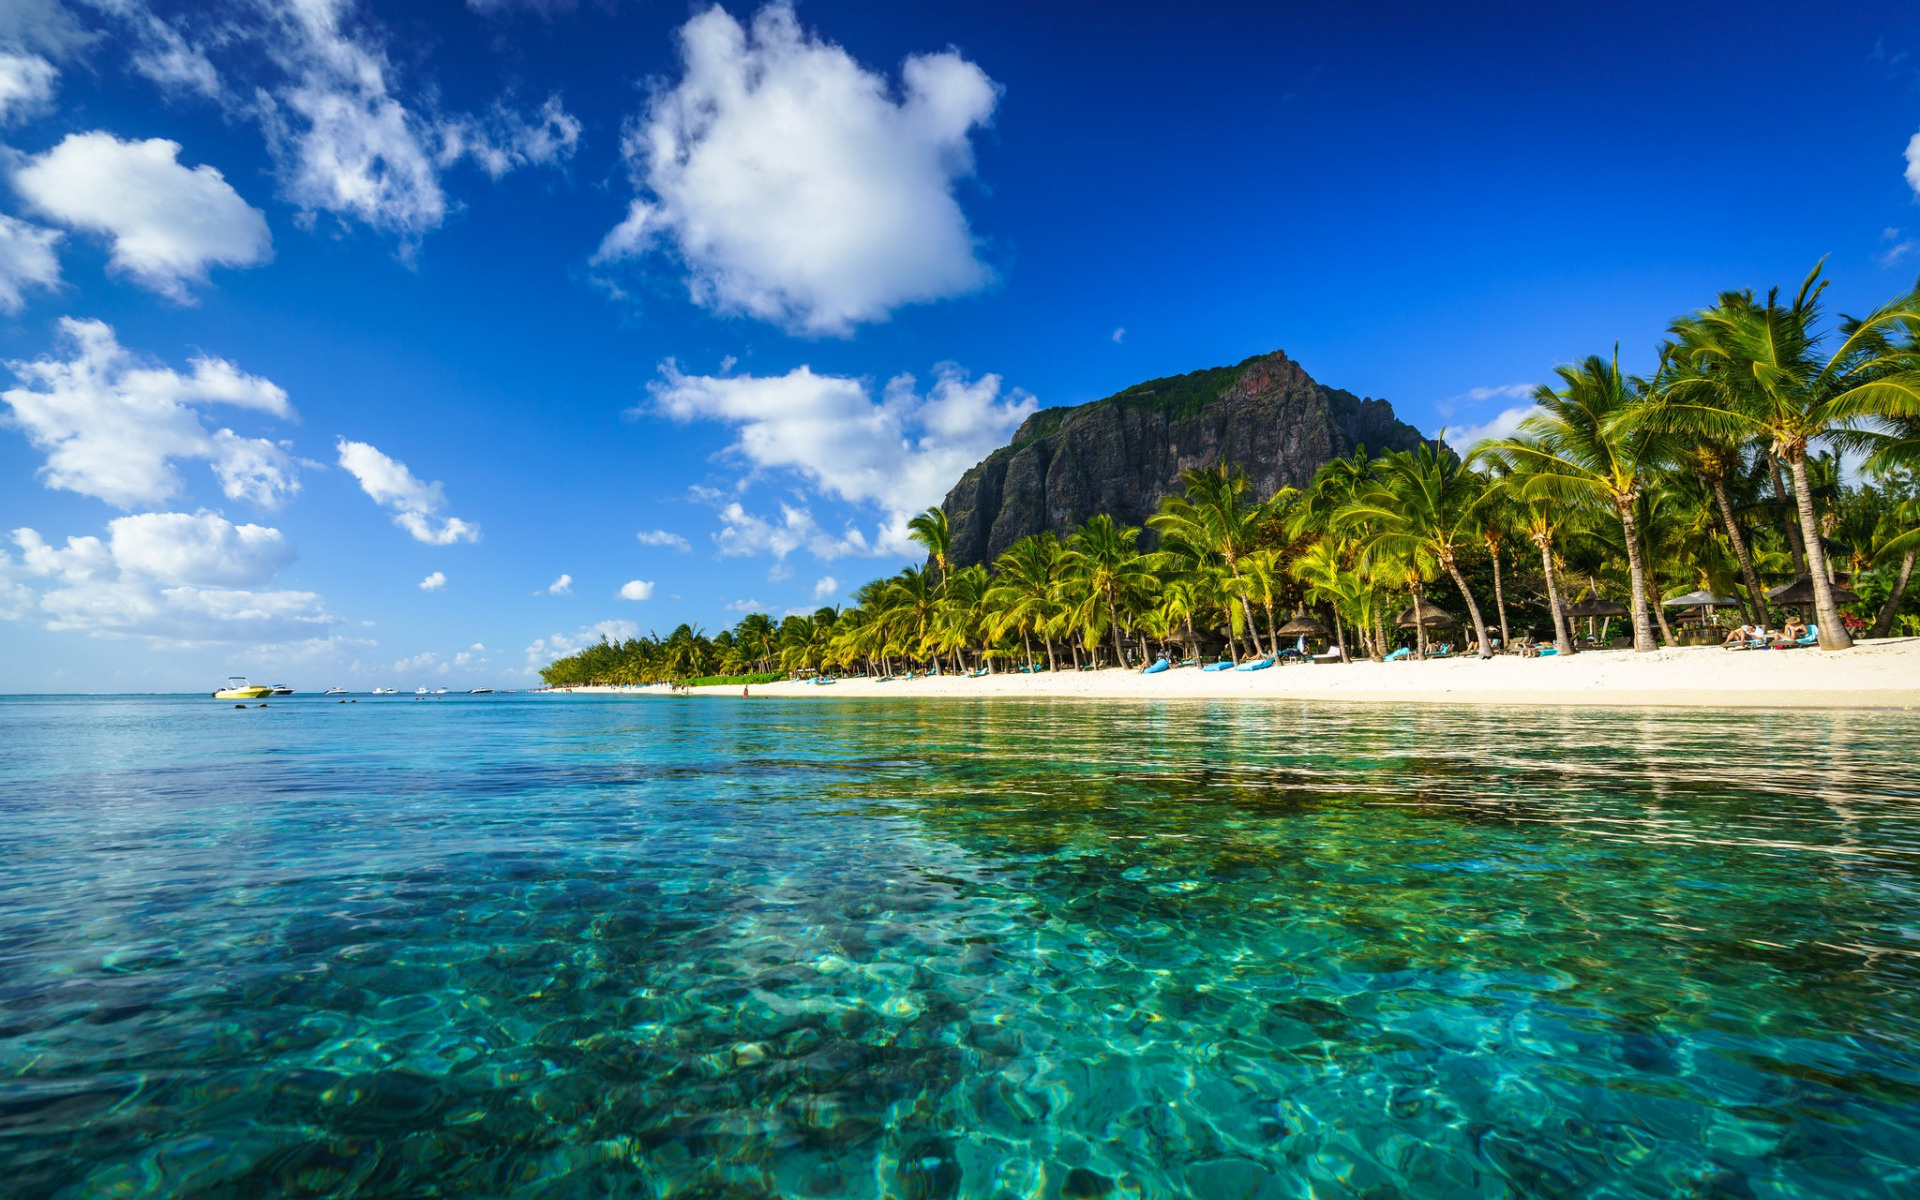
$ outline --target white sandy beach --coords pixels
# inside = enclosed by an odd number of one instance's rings
[[[843,680],[826,687],[792,681],[752,686],[750,695],[817,699],[892,698],[1064,697],[1109,700],[1188,699],[1266,699],[1383,702],[1743,708],[1920,708],[1920,637],[1864,643],[1842,653],[1814,650],[1731,652],[1714,647],[1667,648],[1643,655],[1624,650],[1587,652],[1563,659],[1504,656],[1489,661],[1461,658],[1419,662],[1288,665],[1255,672],[1211,672],[1186,667],[1150,676],[1123,670],[928,678],[889,681]],[[621,692],[634,695],[665,695],[663,688],[575,688],[574,692]],[[696,689],[696,694],[740,696],[739,686]]]

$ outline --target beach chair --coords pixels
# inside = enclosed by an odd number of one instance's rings
[[[1234,665],[1231,660],[1224,659],[1217,662],[1206,665],[1200,668],[1204,672],[1216,672],[1232,669]]]
[[[1814,623],[1808,623],[1806,634],[1796,639],[1788,640],[1784,639],[1770,643],[1770,649],[1788,649],[1814,647],[1818,645],[1818,626]]]
[[[1407,660],[1412,656],[1412,650],[1408,647],[1402,647],[1384,656],[1383,661],[1391,662]]]
[[[1338,663],[1342,662],[1339,647],[1332,647],[1321,655],[1305,658],[1306,662],[1315,664]]]
[[[1267,669],[1275,666],[1275,660],[1271,657],[1264,657],[1240,664],[1233,669],[1237,671],[1246,672]]]
[[[1428,659],[1451,657],[1454,653],[1450,644],[1439,644],[1428,649],[1427,654]]]

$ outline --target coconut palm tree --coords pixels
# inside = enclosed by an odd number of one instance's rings
[[[1364,586],[1356,573],[1343,568],[1339,549],[1330,539],[1320,539],[1296,556],[1289,565],[1290,574],[1304,585],[1308,602],[1325,605],[1333,617],[1336,643],[1343,663],[1351,661],[1346,643],[1342,614],[1343,607],[1356,606],[1361,599]]]
[[[1118,665],[1129,665],[1122,639],[1122,617],[1138,599],[1154,591],[1157,581],[1135,546],[1140,532],[1139,528],[1118,526],[1108,514],[1095,515],[1071,535],[1061,562],[1061,581],[1068,586],[1073,625],[1087,636],[1089,646],[1110,629]]]
[[[1159,511],[1147,519],[1147,526],[1160,534],[1169,552],[1181,553],[1199,565],[1213,558],[1222,563],[1235,583],[1234,592],[1257,650],[1262,650],[1248,594],[1239,584],[1242,575],[1241,560],[1258,547],[1258,530],[1266,510],[1244,498],[1250,484],[1244,471],[1224,462],[1214,466],[1183,471],[1184,494],[1162,498]]]
[[[939,583],[944,586],[950,575],[951,533],[947,513],[939,506],[932,506],[910,519],[907,526],[909,538],[927,550],[937,570]]]
[[[1051,531],[1023,538],[1010,547],[995,561],[996,576],[987,594],[988,636],[997,640],[1013,629],[1020,632],[1029,671],[1034,667],[1030,635],[1038,631],[1043,639],[1050,671],[1059,669],[1052,639],[1052,622],[1062,609],[1058,594],[1062,548]]]
[[[1674,323],[1675,355],[1686,358],[1690,376],[1668,388],[1657,417],[1664,427],[1733,441],[1760,439],[1787,469],[1814,595],[1820,646],[1831,651],[1851,646],[1834,597],[1807,460],[1814,443],[1848,433],[1870,418],[1920,416],[1920,362],[1913,352],[1912,330],[1920,327],[1920,292],[1908,293],[1859,320],[1843,320],[1841,341],[1831,354],[1823,351],[1821,296],[1826,286],[1820,263],[1809,274],[1791,301],[1783,303],[1776,288],[1759,303],[1749,291],[1723,293],[1715,306]]]
[[[1647,571],[1635,518],[1636,507],[1650,471],[1657,465],[1667,444],[1654,425],[1636,418],[1640,384],[1618,371],[1617,352],[1613,362],[1594,355],[1577,364],[1557,368],[1563,387],[1539,386],[1532,397],[1540,411],[1522,420],[1517,436],[1484,443],[1484,454],[1498,457],[1518,479],[1515,484],[1519,499],[1610,510],[1622,528],[1629,569],[1635,651],[1646,652],[1656,649],[1648,612]]]
[[[1430,443],[1412,452],[1389,453],[1377,463],[1377,483],[1362,490],[1336,517],[1337,526],[1356,533],[1364,556],[1383,555],[1405,563],[1422,579],[1434,566],[1451,576],[1468,608],[1476,631],[1480,657],[1492,657],[1482,612],[1457,562],[1463,549],[1477,539],[1478,510],[1485,493],[1485,480],[1457,456]],[[1416,621],[1421,597],[1417,583],[1415,587]]]

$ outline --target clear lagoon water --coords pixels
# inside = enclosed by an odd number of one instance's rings
[[[1920,1178],[1920,714],[1450,710],[1310,705],[865,702],[497,696],[438,700],[285,698],[246,712],[202,698],[0,699],[0,1191],[13,1200],[190,1197],[889,1197],[1914,1197]]]

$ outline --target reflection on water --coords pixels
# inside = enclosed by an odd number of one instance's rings
[[[11,1197],[675,1197],[1910,1196],[1920,1192],[1920,719],[1905,713],[1698,714],[1265,706],[672,701],[501,697],[433,703],[288,701],[244,712],[176,699],[0,701],[0,1161]]]

